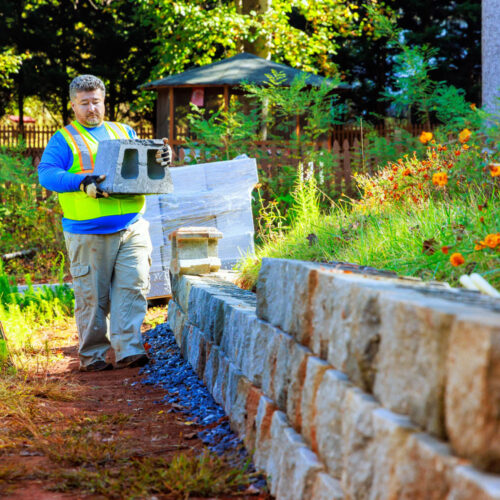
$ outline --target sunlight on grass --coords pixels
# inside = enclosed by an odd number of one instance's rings
[[[430,198],[418,204],[391,204],[370,212],[360,209],[350,202],[336,204],[329,214],[320,214],[317,201],[312,193],[316,188],[313,182],[299,184],[295,192],[295,211],[290,230],[268,234],[254,256],[248,255],[238,265],[240,286],[250,289],[256,285],[262,257],[270,257],[322,262],[340,261],[366,265],[428,280],[447,281],[456,286],[461,274],[476,272],[482,274],[493,286],[500,287],[500,261],[498,251],[488,248],[477,249],[477,243],[487,235],[496,233],[498,222],[497,217],[500,212],[500,202],[495,193],[486,201],[481,192],[471,192],[455,199],[437,200]],[[450,262],[450,253],[459,252],[465,257],[465,265],[455,268]]]

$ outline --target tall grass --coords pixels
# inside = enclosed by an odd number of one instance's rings
[[[25,276],[28,287],[25,292],[20,292],[16,283],[4,272],[0,262],[0,318],[8,339],[8,348],[19,368],[26,368],[27,361],[39,363],[41,359],[31,355],[38,353],[46,360],[50,355],[50,340],[46,334],[42,334],[41,330],[49,325],[60,325],[65,323],[67,319],[73,315],[74,305],[74,297],[73,290],[61,280],[58,286],[52,287],[45,286],[34,288],[29,275]],[[6,362],[5,355],[1,361]],[[61,269],[65,266],[62,260]]]
[[[487,235],[498,231],[499,200],[495,193],[486,200],[484,194],[478,190],[456,199],[439,200],[429,199],[419,204],[404,203],[389,205],[377,211],[365,214],[351,201],[335,204],[329,213],[321,213],[318,201],[320,195],[313,179],[307,182],[299,181],[294,193],[294,204],[292,221],[288,231],[269,232],[254,256],[247,255],[238,265],[240,286],[252,289],[257,281],[261,261],[263,257],[283,258],[322,262],[337,261],[349,262],[394,271],[401,275],[415,276],[427,280],[441,280],[456,285],[461,274],[475,272],[480,273],[496,287],[500,287],[500,252],[491,249],[475,250],[475,244]],[[465,264],[455,268],[450,262],[450,254],[459,252],[465,257]]]

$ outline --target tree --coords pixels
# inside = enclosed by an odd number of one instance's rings
[[[482,27],[483,25],[482,38],[483,85],[482,100],[483,105],[489,111],[499,113],[500,83],[500,34],[499,30],[500,16],[500,0],[483,0],[483,6]]]

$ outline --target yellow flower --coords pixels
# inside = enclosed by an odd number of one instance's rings
[[[441,187],[446,185],[448,181],[448,178],[446,172],[438,172],[433,174],[432,180],[433,184]]]
[[[500,164],[496,163],[493,163],[488,166],[491,176],[494,177],[500,176]]]
[[[453,253],[450,257],[450,262],[452,266],[456,267],[461,265],[464,264],[465,260],[461,253]]]
[[[433,139],[433,135],[431,132],[427,132],[423,131],[420,136],[419,139],[422,144],[425,144]]]
[[[470,130],[466,128],[459,133],[459,140],[462,144],[463,143],[467,142],[470,138],[472,134]]]
[[[466,144],[463,144],[462,148],[464,149],[462,150],[468,150],[469,148],[470,147]]]

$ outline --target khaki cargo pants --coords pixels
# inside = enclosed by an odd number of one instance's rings
[[[75,315],[79,336],[79,354],[81,366],[86,366],[100,360],[105,360],[106,354],[110,347],[114,349],[116,362],[128,356],[145,353],[141,336],[141,327],[147,308],[147,294],[149,290],[149,273],[152,247],[148,231],[149,223],[142,218],[126,229],[113,234],[84,234],[64,233],[70,263],[75,295]]]

